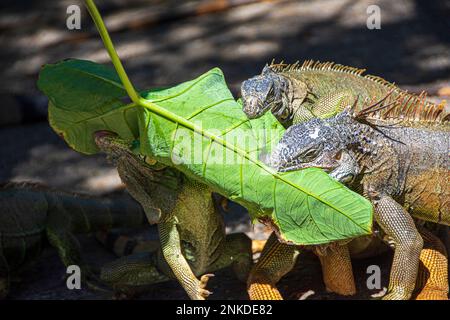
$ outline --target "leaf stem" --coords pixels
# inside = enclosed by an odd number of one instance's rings
[[[130,80],[127,74],[115,49],[111,39],[101,16],[93,0],[85,0],[86,6],[95,24],[114,66],[130,98],[133,102],[138,103],[140,97]]]

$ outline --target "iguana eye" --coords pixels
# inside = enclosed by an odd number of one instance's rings
[[[280,117],[283,120],[287,120],[285,119],[289,118],[289,111],[286,107],[281,114]]]
[[[314,160],[319,154],[321,150],[321,148],[317,147],[319,148],[312,148],[308,150],[303,153],[302,153],[301,157],[304,162],[306,162]]]

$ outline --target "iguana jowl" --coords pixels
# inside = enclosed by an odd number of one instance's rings
[[[114,134],[106,132],[98,132],[95,136],[95,142],[116,164],[120,176],[130,193],[143,207],[151,224],[157,223],[161,245],[160,250],[155,254],[149,253],[124,257],[104,267],[101,274],[101,279],[109,283],[118,290],[127,291],[150,284],[176,278],[191,299],[204,300],[210,293],[205,287],[211,272],[232,265],[239,279],[246,282],[252,263],[251,241],[244,233],[226,235],[223,220],[213,201],[211,189],[205,185],[189,179],[176,169],[164,166],[147,157],[140,157],[132,152],[132,144],[122,140]]]
[[[419,104],[432,115],[437,115],[443,111],[444,104],[437,106],[425,101],[424,95],[418,96],[411,95],[383,79],[373,75],[363,75],[364,70],[335,64],[330,62],[322,63],[309,60],[301,64],[288,65],[283,63],[266,65],[261,74],[243,82],[241,89],[244,112],[251,118],[258,117],[270,110],[285,126],[306,121],[313,118],[328,118],[343,110],[345,106],[357,101],[357,107],[361,107],[368,100],[383,100],[385,105],[391,102],[390,117],[399,117],[399,104],[403,105],[404,109],[411,108]],[[276,289],[272,287],[278,279],[292,268],[298,253],[297,249],[277,242],[272,234],[260,260],[251,272],[249,280],[249,293],[252,298],[281,298]],[[333,250],[324,256],[319,255],[327,288],[341,294],[353,294],[355,290],[348,250],[342,246],[336,246]],[[427,241],[427,249],[422,251],[421,260],[431,271],[436,273],[436,278],[440,278],[439,274],[448,273],[435,267],[435,261],[446,261],[444,247],[436,236],[422,228],[422,235]],[[355,251],[375,254],[383,247],[374,240],[357,239],[350,242],[353,257]],[[448,285],[446,280],[441,282],[443,294],[431,294],[424,289],[419,297],[432,298],[447,295]],[[336,178],[344,179],[346,175],[351,174],[344,165],[340,169],[346,169],[342,176],[337,177],[339,171],[335,172]]]
[[[288,129],[270,158],[270,164],[280,171],[288,171],[311,167],[319,167],[339,176],[354,176],[350,186],[371,200],[375,208],[375,218],[377,222],[395,246],[394,260],[391,271],[388,292],[384,299],[409,299],[413,291],[419,264],[419,258],[423,245],[423,240],[418,231],[411,216],[428,221],[450,225],[450,187],[449,183],[450,171],[449,152],[450,128],[439,108],[417,104],[413,107],[401,99],[389,105],[385,100],[366,109],[356,112],[352,109],[348,109],[329,119],[313,119],[305,123],[295,125]],[[397,113],[396,120],[391,117],[393,111]]]
[[[147,223],[144,212],[139,204],[131,200],[113,200],[106,198],[85,196],[78,194],[59,191],[33,183],[11,183],[0,185],[0,298],[5,297],[8,293],[11,277],[19,275],[38,258],[47,240],[56,248],[61,259],[65,266],[74,265],[80,266],[83,277],[88,280],[93,276],[82,258],[81,249],[75,234],[89,233],[110,228],[124,227],[139,227]]]

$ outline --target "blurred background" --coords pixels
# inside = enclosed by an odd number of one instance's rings
[[[140,89],[173,85],[193,78],[214,67],[222,68],[233,93],[238,97],[240,82],[260,72],[265,64],[273,59],[289,62],[310,59],[329,61],[366,69],[368,73],[381,76],[413,92],[428,91],[431,100],[450,99],[450,1],[390,0],[319,0],[315,1],[201,0],[196,1],[118,0],[96,0],[123,63],[134,83]],[[115,169],[105,161],[104,156],[83,156],[69,149],[61,139],[49,128],[47,121],[47,101],[36,88],[37,75],[42,65],[68,58],[88,59],[101,63],[109,63],[109,59],[82,1],[26,0],[3,0],[0,5],[0,100],[0,181],[33,181],[68,190],[99,194],[116,193],[123,189]],[[30,279],[13,291],[13,298],[75,298],[104,298],[89,292],[68,292],[61,278],[65,273],[53,251],[49,249],[44,263],[38,264]],[[281,289],[288,298],[297,299],[311,290],[310,298],[325,299],[341,298],[326,292],[320,280],[320,269],[315,259],[307,254],[300,269],[281,283]],[[235,280],[230,270],[210,281],[214,298],[246,298],[245,286]],[[226,217],[228,231],[245,231],[254,238],[264,238],[266,234],[261,226],[253,228],[242,210],[236,207]],[[186,298],[178,283],[172,282],[157,286],[148,298]],[[67,9],[71,5],[79,5],[81,9],[81,30],[70,30],[66,27]],[[370,14],[366,11],[371,4],[380,7],[381,29],[369,30],[366,24]],[[354,269],[361,281],[360,294],[355,298],[368,298],[373,293],[365,289],[365,266],[374,262],[369,260]],[[96,261],[102,250],[88,237],[84,242]],[[389,256],[376,260],[388,274],[390,260]],[[294,288],[290,284],[294,281],[299,284]]]

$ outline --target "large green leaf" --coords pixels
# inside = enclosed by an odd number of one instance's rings
[[[70,60],[53,65],[47,65],[42,69],[38,83],[39,88],[50,98],[49,119],[54,130],[62,135],[71,147],[78,151],[89,154],[98,152],[91,135],[98,130],[112,130],[125,139],[140,139],[141,154],[154,157],[163,163],[177,168],[188,176],[209,185],[213,190],[245,206],[253,217],[273,223],[283,240],[296,244],[318,244],[360,236],[371,233],[372,215],[372,206],[367,200],[332,179],[322,170],[313,168],[295,172],[277,173],[258,160],[262,153],[270,151],[272,144],[280,138],[285,130],[270,113],[258,119],[248,120],[228,89],[221,71],[215,68],[193,80],[168,89],[151,91],[140,93],[146,100],[141,104],[127,103],[123,101],[126,94],[115,73],[109,68],[86,61]]]

